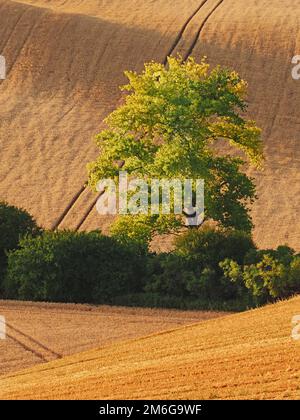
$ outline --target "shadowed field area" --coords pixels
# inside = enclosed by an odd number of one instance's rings
[[[300,312],[300,297],[258,309],[196,324],[169,331],[153,334],[147,337],[131,340],[82,353],[0,378],[0,398],[24,398],[143,399],[244,399],[300,399],[300,341],[296,341],[291,338],[291,318]]]

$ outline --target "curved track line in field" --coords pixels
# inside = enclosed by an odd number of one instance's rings
[[[184,33],[192,19],[195,17],[200,10],[205,4],[209,0],[203,0],[199,6],[197,8],[189,17],[184,24],[178,34],[174,42],[166,56],[166,57],[163,63],[165,66],[167,63],[167,58],[173,53],[180,41]]]
[[[202,1],[195,11],[191,14],[185,22],[175,39],[175,40],[165,58],[162,64],[167,65],[167,59],[174,51],[180,42],[185,31],[192,20],[207,2],[209,0],[202,0]],[[78,231],[87,219],[92,211],[98,199],[103,193],[102,191],[88,208],[84,215],[80,220],[74,230]],[[199,35],[198,36],[198,32],[194,41],[193,40],[192,48],[188,49],[192,51],[198,39]],[[54,228],[56,229],[66,216],[69,213],[66,210],[65,215],[61,220],[59,224]],[[200,33],[204,25],[208,19],[210,15],[204,20],[204,22],[201,26]],[[82,193],[86,190],[86,186],[85,189],[78,194],[76,194],[78,200]],[[69,210],[76,204],[76,199],[70,206],[68,206]],[[211,15],[215,9],[210,13]],[[220,3],[215,7],[217,8]]]
[[[225,0],[220,0],[215,6],[209,13],[203,21],[192,43],[184,58],[185,61],[192,53],[196,45],[207,22],[213,14],[219,7],[223,2]]]
[[[104,192],[102,190],[92,202],[90,206],[88,208],[84,215],[80,220],[78,224],[76,225],[75,230],[76,231],[78,231],[83,224],[86,220],[92,211],[98,200]]]
[[[62,358],[62,355],[54,351],[29,335],[24,333],[7,322],[6,325],[10,332],[7,333],[7,336],[15,342],[25,350],[30,352],[43,361],[46,362],[53,360],[53,355],[57,359]],[[21,338],[22,337],[26,339],[29,342],[25,344]],[[19,334],[21,337],[18,337]]]
[[[54,356],[61,359],[62,355],[52,350],[48,347],[43,344],[29,335],[25,333],[13,326],[9,323],[6,322],[6,326],[17,333],[26,338],[43,349],[44,350],[50,353]]]
[[[81,195],[85,190],[86,189],[86,185],[83,185],[76,193],[70,201],[62,213],[57,220],[53,225],[51,229],[51,230],[55,230],[58,228],[77,201]]]
[[[28,346],[19,340],[15,337],[11,335],[8,333],[6,333],[7,338],[8,337],[19,345],[25,350],[33,354],[40,359],[45,362],[49,362],[49,361],[45,356],[33,349]]]

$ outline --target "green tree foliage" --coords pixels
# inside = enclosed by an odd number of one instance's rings
[[[255,251],[256,249],[254,242],[250,235],[242,231],[236,231],[232,229],[217,229],[209,226],[205,226],[200,230],[193,229],[177,237],[175,241],[175,253],[191,259],[195,259],[203,266],[210,266],[217,269],[219,262],[223,261],[226,258],[235,258],[235,260],[241,263],[243,262],[245,257],[251,250]]]
[[[98,135],[96,141],[100,152],[97,160],[88,165],[90,186],[95,188],[99,180],[109,178],[117,180],[121,164],[123,170],[127,171],[131,178],[142,178],[150,184],[150,179],[205,179],[205,219],[212,219],[222,226],[250,231],[252,226],[248,208],[255,198],[255,187],[252,180],[241,171],[246,159],[232,154],[217,153],[218,144],[224,141],[235,149],[239,149],[252,165],[259,166],[262,161],[262,152],[261,131],[256,127],[255,123],[240,116],[246,109],[246,97],[247,85],[236,72],[220,67],[211,69],[204,59],[198,64],[192,57],[185,61],[180,58],[169,57],[167,67],[155,62],[146,64],[143,73],[125,72],[130,83],[122,88],[128,93],[123,104],[106,118],[107,128]],[[154,216],[148,215],[148,221],[143,218],[139,221],[145,226],[147,238],[151,224],[151,236],[162,230],[166,233],[180,228],[183,219],[177,223],[157,222],[161,215]]]
[[[27,237],[20,241],[20,249],[9,253],[7,274],[4,284],[7,297],[29,300],[70,302],[109,303],[111,298],[124,294],[141,291],[143,286],[143,275],[145,263],[143,259],[137,255],[133,248],[128,249],[120,245],[112,238],[102,235],[97,232],[86,233],[82,232],[61,231],[57,232],[46,232],[37,238]]]
[[[264,303],[279,298],[283,298],[300,292],[300,255],[295,254],[294,250],[286,246],[281,246],[274,250],[269,250],[251,251],[245,257],[244,264],[240,264],[234,260],[228,258],[219,264],[223,270],[225,278],[236,284],[244,284],[250,291],[258,303]]]
[[[135,244],[136,250],[142,253],[146,253],[149,251],[148,247],[154,235],[177,231],[181,225],[180,221],[173,215],[141,215],[128,215],[117,218],[115,222],[112,225],[110,231],[111,235],[120,243],[126,246],[130,246],[131,244]]]

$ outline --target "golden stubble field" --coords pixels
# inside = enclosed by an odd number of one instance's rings
[[[142,336],[167,329],[225,315],[221,312],[187,311],[115,307],[69,304],[59,304],[4,301],[0,301],[0,315],[5,316],[7,327],[7,340],[0,340],[0,375],[29,367],[41,363],[61,358],[71,354],[120,341]]]
[[[285,242],[299,250],[300,228],[298,217],[300,190],[299,102],[300,83],[291,78],[291,58],[300,52],[299,37],[300,17],[299,0],[123,0],[0,0],[0,53],[7,58],[7,79],[0,82],[0,199],[25,208],[46,228],[70,228],[78,230],[107,229],[110,220],[98,217],[94,208],[95,195],[83,187],[86,179],[86,163],[94,158],[97,153],[90,138],[101,129],[103,119],[120,101],[119,85],[124,83],[123,71],[128,69],[140,71],[144,62],[153,60],[164,62],[168,54],[192,55],[198,60],[205,54],[212,65],[220,64],[236,69],[249,83],[249,108],[247,114],[262,127],[266,158],[263,172],[249,171],[256,180],[259,198],[253,209],[255,239],[260,247],[273,247]],[[163,331],[219,315],[215,314],[97,307],[0,302],[0,315],[5,315],[8,323],[8,339],[0,343],[0,398],[271,398],[300,399],[300,343],[291,340],[291,317],[300,313],[300,297],[261,309],[211,320],[170,331]],[[15,371],[38,364],[27,371]]]
[[[255,227],[254,236],[259,246],[269,248],[285,242],[299,250],[300,232],[297,211],[300,205],[300,182],[299,111],[300,83],[291,78],[291,58],[300,51],[299,38],[300,12],[298,0],[157,0],[94,0],[0,0],[0,51],[7,59],[8,79],[0,83],[0,140],[1,154],[0,177],[0,197],[31,212],[42,226],[87,230],[97,228],[107,229],[110,220],[98,216],[94,207],[95,196],[83,186],[86,180],[86,163],[94,159],[96,152],[91,137],[101,129],[103,119],[120,101],[119,85],[124,83],[123,71],[128,69],[140,71],[144,62],[153,59],[163,63],[169,53],[192,54],[197,60],[205,54],[212,65],[220,64],[236,69],[249,83],[249,104],[248,117],[256,120],[263,130],[266,158],[264,172],[249,172],[256,180],[259,198],[253,209]]]
[[[66,399],[221,399],[300,399],[300,341],[296,341],[291,338],[292,327],[291,323],[292,317],[300,313],[300,296],[292,299],[262,308],[190,325],[132,340],[128,340],[71,356],[23,371],[0,377],[0,399],[26,398],[35,399],[45,398]]]

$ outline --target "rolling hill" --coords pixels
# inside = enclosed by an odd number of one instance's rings
[[[40,224],[48,228],[70,228],[84,230],[99,228],[107,229],[110,220],[98,216],[94,207],[96,196],[84,187],[86,179],[86,163],[95,157],[96,151],[91,137],[101,129],[103,119],[118,103],[120,96],[118,88],[124,81],[123,71],[128,69],[140,71],[144,62],[153,60],[164,62],[168,54],[180,53],[185,57],[192,54],[197,60],[205,54],[212,65],[220,64],[236,69],[249,83],[249,102],[248,117],[255,119],[262,128],[265,145],[266,160],[264,172],[249,171],[256,180],[259,198],[253,209],[255,227],[254,236],[259,246],[268,248],[285,242],[299,250],[300,232],[297,214],[300,204],[300,150],[298,138],[300,122],[299,107],[300,83],[291,78],[291,57],[300,52],[299,39],[300,13],[297,0],[185,0],[110,0],[18,0],[0,0],[0,53],[6,57],[8,68],[8,78],[0,83],[0,139],[1,155],[0,178],[0,197],[31,212]]]
[[[160,309],[129,308],[75,304],[0,301],[0,315],[5,316],[6,324],[6,340],[0,340],[0,375],[24,369],[40,363],[62,358],[67,355],[124,340],[142,336],[162,330],[199,321],[221,316],[226,314],[221,312],[205,311],[184,311]]]
[[[300,399],[300,341],[296,341],[291,338],[291,318],[300,313],[300,297],[266,306],[266,307],[203,322],[107,346],[71,356],[9,375],[0,377],[0,399],[7,399],[149,399]]]

